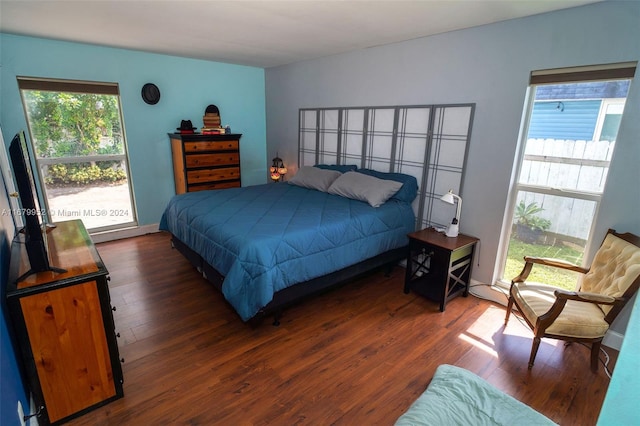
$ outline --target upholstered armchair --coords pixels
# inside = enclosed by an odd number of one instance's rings
[[[534,337],[528,367],[532,369],[541,338],[545,337],[591,344],[591,371],[597,371],[601,342],[610,325],[640,285],[640,238],[630,233],[620,234],[610,229],[597,252],[589,269],[584,268],[559,260],[524,256],[525,265],[521,273],[512,280],[505,321],[506,325],[514,304],[522,317],[533,331]],[[544,284],[526,282],[534,264],[544,265],[578,272],[583,274],[579,291],[569,291]]]

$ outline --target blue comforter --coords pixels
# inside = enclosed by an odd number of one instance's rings
[[[225,277],[222,290],[224,295],[245,322],[271,301],[274,293],[286,287],[330,273],[392,249],[408,245],[407,233],[414,231],[415,218],[410,204],[393,199],[378,208],[373,208],[366,203],[288,184],[268,184],[214,191],[203,191],[177,195],[171,200],[162,217],[160,229],[170,232],[198,254]]]

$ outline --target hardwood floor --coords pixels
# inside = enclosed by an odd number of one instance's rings
[[[609,380],[602,369],[595,374],[589,371],[589,349],[577,344],[566,347],[560,342],[543,339],[533,371],[526,370],[532,335],[514,316],[504,328],[505,307],[472,297],[451,300],[444,313],[439,313],[437,304],[414,294],[403,294],[404,269],[397,266],[389,277],[377,272],[285,311],[279,328],[266,321],[255,329],[244,323],[224,300],[170,244],[167,234],[158,234],[99,244],[98,249],[111,275],[110,287],[116,327],[120,334],[120,354],[124,359],[124,397],[70,422],[74,425],[140,425],[161,424],[222,425],[330,425],[391,425],[425,389],[438,365],[446,363],[466,368],[562,425],[595,425]],[[607,348],[613,366],[618,352]]]

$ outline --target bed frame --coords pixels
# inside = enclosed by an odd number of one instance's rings
[[[346,284],[350,280],[380,268],[386,268],[385,274],[389,274],[394,266],[401,260],[406,258],[409,246],[388,251],[345,268],[311,280],[291,286],[276,292],[272,300],[248,321],[254,328],[260,325],[265,317],[273,315],[273,325],[278,327],[284,309],[298,303],[303,300]],[[210,265],[198,254],[172,234],[172,246],[178,250],[184,257],[202,273],[203,277],[212,283],[214,287],[221,291],[224,278],[217,270]]]

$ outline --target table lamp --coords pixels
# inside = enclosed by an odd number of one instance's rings
[[[448,237],[457,237],[459,233],[459,222],[461,211],[461,207],[462,201],[461,197],[453,193],[450,189],[448,193],[444,194],[440,199],[445,202],[449,204],[453,204],[456,199],[458,200],[456,214],[448,228],[444,234]]]
[[[275,182],[277,182],[281,180],[287,172],[287,170],[284,164],[282,159],[277,156],[272,160],[272,165],[269,170],[271,179]]]

